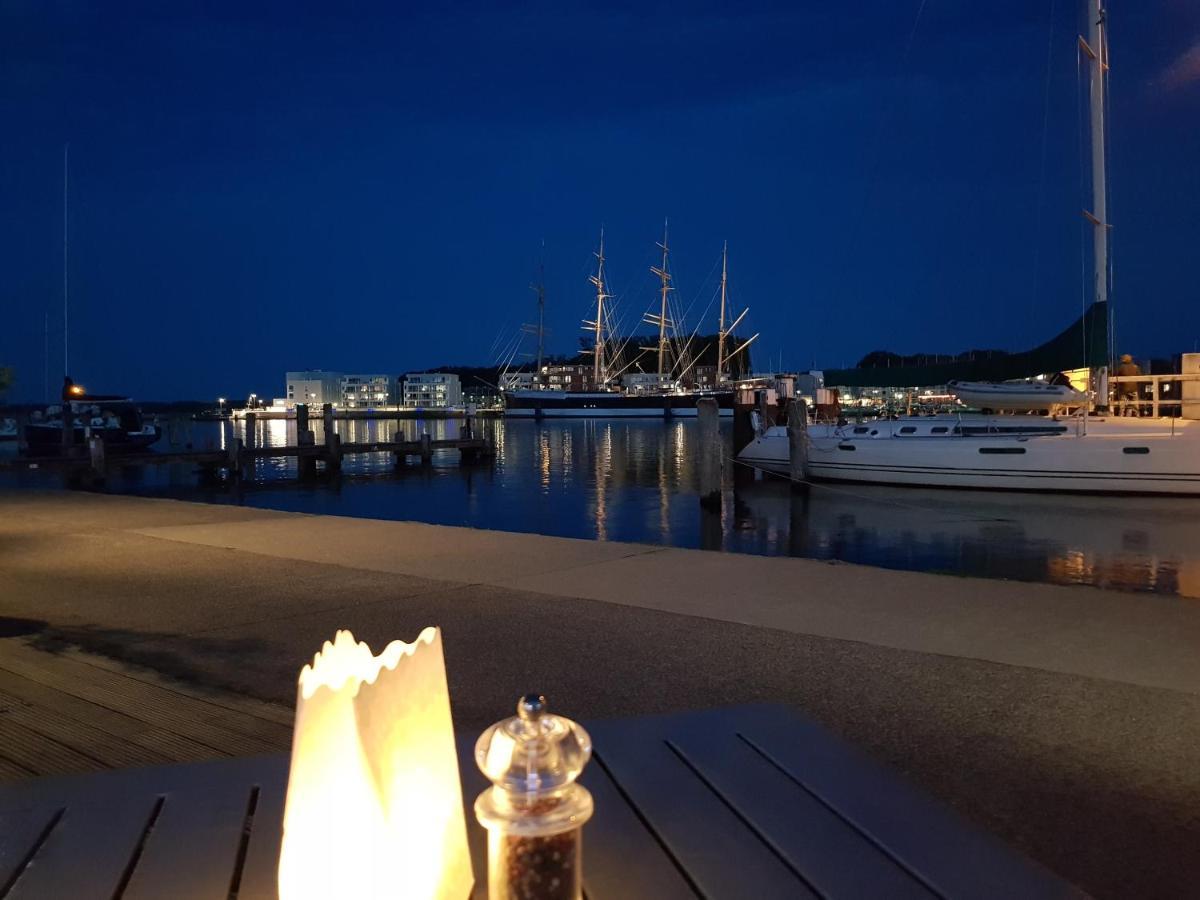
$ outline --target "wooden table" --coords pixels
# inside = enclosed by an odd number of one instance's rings
[[[595,796],[596,813],[584,831],[584,871],[588,899],[754,898],[1061,898],[1085,895],[897,778],[821,728],[780,707],[742,707],[659,717],[589,723],[596,753],[582,781]],[[273,898],[287,775],[287,757],[270,756],[32,781],[0,788],[0,898],[231,898]],[[461,742],[462,770],[476,876],[485,881],[485,837],[469,808],[486,783],[471,759],[473,736]]]

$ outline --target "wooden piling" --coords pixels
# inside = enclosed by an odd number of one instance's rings
[[[423,432],[420,437],[420,457],[422,466],[430,466],[432,463],[432,449],[431,445],[432,441],[431,436],[428,432]]]
[[[721,479],[724,462],[719,425],[719,408],[716,398],[703,398],[697,401],[697,412],[699,431],[699,461],[698,470],[700,479],[699,490],[701,507],[706,510],[717,512],[721,507]]]
[[[298,475],[303,481],[314,478],[316,474],[316,458],[313,452],[315,445],[315,437],[313,431],[309,427],[309,409],[307,404],[296,404],[297,444],[300,452],[297,459]]]
[[[335,430],[333,406],[331,403],[324,403],[322,409],[322,418],[326,445],[329,445],[331,436],[335,435]]]
[[[231,479],[237,481],[242,477],[243,454],[243,443],[241,439],[234,437],[230,441],[227,447],[227,470]]]
[[[801,492],[807,491],[809,486],[807,425],[808,419],[806,402],[802,399],[795,399],[790,403],[788,411],[788,426],[790,473],[791,484],[794,491]]]
[[[61,445],[63,453],[66,454],[71,450],[73,442],[74,418],[70,400],[64,400],[62,406],[62,422]]]
[[[256,433],[256,413],[251,411],[246,413],[244,419],[244,443],[246,448],[252,450],[256,447],[257,436]]]

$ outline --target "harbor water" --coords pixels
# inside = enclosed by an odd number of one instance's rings
[[[433,466],[396,468],[388,453],[348,456],[341,476],[297,484],[295,459],[260,460],[253,478],[237,486],[200,483],[193,466],[132,467],[114,472],[103,489],[108,491],[323,514],[389,519],[765,555],[788,555],[909,570],[1064,584],[1079,584],[1200,599],[1200,501],[1186,498],[1110,497],[892,488],[854,485],[814,485],[807,495],[794,493],[788,484],[727,463],[721,513],[702,512],[698,499],[697,430],[694,421],[590,420],[551,422],[485,420],[475,427],[494,433],[497,453],[493,463],[461,467],[456,451],[434,453]],[[344,441],[457,437],[459,420],[339,420],[336,427]],[[166,422],[159,450],[223,447],[245,427],[241,422]],[[258,421],[256,443],[269,446],[296,442],[294,421]],[[5,476],[4,484],[54,485],[54,475]],[[318,443],[323,440],[320,420],[313,423]],[[886,573],[880,573],[880,590],[886,591]]]

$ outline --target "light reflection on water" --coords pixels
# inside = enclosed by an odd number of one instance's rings
[[[1171,498],[1110,498],[835,485],[815,486],[808,496],[794,495],[786,483],[739,478],[727,471],[722,513],[702,514],[698,501],[693,422],[587,420],[575,422],[489,421],[481,425],[495,434],[497,454],[494,464],[460,468],[456,452],[437,452],[428,470],[414,464],[397,472],[389,454],[348,456],[342,477],[309,484],[288,483],[297,474],[294,460],[260,460],[254,481],[239,488],[200,484],[191,466],[138,467],[111,477],[107,490],[318,513],[419,521],[596,539],[647,542],[736,552],[831,559],[894,568],[1068,584],[1086,584],[1200,598],[1200,501]],[[434,439],[458,437],[459,420],[355,420],[336,423],[343,441],[417,440],[427,430]],[[170,423],[159,450],[226,447],[242,423]],[[255,442],[268,447],[296,443],[295,422],[258,421]],[[8,476],[3,483],[45,483],[45,478]],[[324,440],[320,419],[311,423],[318,443]]]

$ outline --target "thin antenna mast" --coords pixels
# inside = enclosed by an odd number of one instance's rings
[[[725,379],[724,367],[725,363],[725,352],[726,330],[725,326],[726,316],[727,284],[727,241],[725,241],[723,249],[721,285],[720,313],[719,322],[717,363],[715,385],[719,386]]]
[[[664,369],[667,350],[667,338],[668,312],[669,306],[668,297],[671,290],[668,263],[669,250],[668,245],[668,222],[664,219],[664,237],[662,243],[658,245],[662,250],[662,263],[661,268],[651,266],[651,271],[660,278],[661,305],[658,319],[659,331],[657,373],[659,389],[663,384]]]
[[[64,376],[69,376],[69,318],[68,295],[68,177],[69,143],[64,143],[63,166],[63,306]]]

